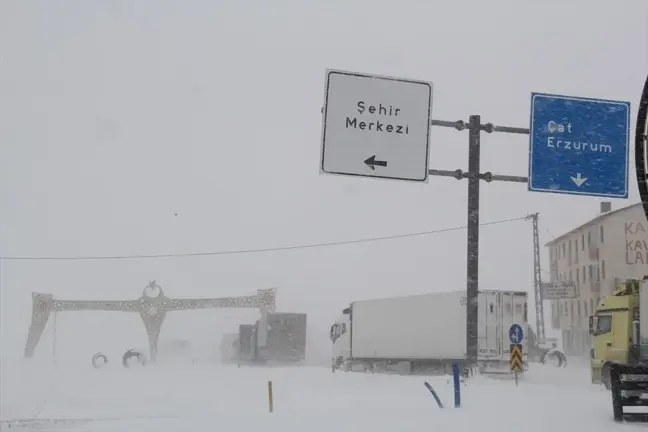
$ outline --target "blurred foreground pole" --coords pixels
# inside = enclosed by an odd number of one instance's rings
[[[453,377],[454,395],[454,404],[455,408],[459,408],[461,404],[460,385],[460,368],[459,364],[455,362],[452,366]]]
[[[647,220],[648,220],[648,193],[646,157],[646,147],[648,143],[648,78],[647,76],[644,86],[640,102],[637,116],[635,138],[635,166],[637,182],[643,209]]]

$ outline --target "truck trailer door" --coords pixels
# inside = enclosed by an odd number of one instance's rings
[[[479,293],[478,302],[479,300],[479,314],[478,318],[479,346],[478,357],[481,359],[491,359],[501,355],[500,338],[501,333],[499,330],[501,325],[499,321],[500,313],[500,299],[497,292],[491,291],[484,291]]]

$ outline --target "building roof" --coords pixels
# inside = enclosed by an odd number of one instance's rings
[[[628,206],[613,210],[600,214],[592,219],[561,235],[546,243],[544,247],[549,247],[565,238],[566,237],[582,229],[587,226],[594,224],[614,214],[630,209],[634,207],[639,207],[643,204],[640,202]]]

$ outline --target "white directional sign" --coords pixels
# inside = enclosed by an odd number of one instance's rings
[[[543,282],[541,286],[543,300],[555,300],[570,299],[578,297],[578,293],[577,288],[575,282],[571,281],[563,281],[559,282]]]
[[[429,136],[433,87],[432,83],[328,69],[326,75],[326,89],[323,116],[322,149],[320,167],[320,173],[428,182]]]

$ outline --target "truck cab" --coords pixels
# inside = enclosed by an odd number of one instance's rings
[[[589,318],[589,331],[593,339],[593,347],[591,351],[591,383],[596,384],[604,384],[606,388],[610,388],[609,369],[610,363],[633,364],[638,361],[639,333],[639,294],[641,287],[641,281],[635,280],[629,280],[618,286],[612,295],[601,300],[594,315]]]

